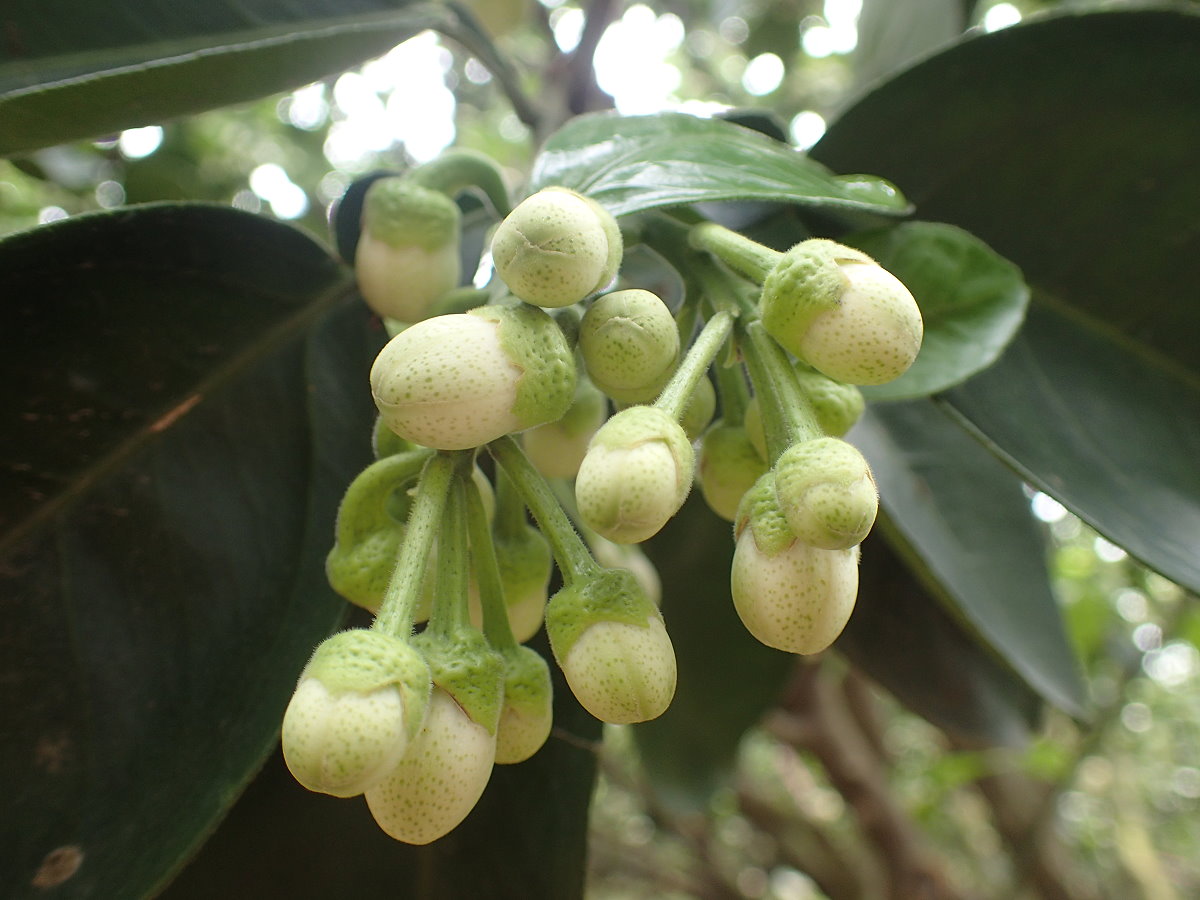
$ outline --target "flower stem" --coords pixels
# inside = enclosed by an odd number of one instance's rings
[[[654,404],[678,421],[681,417],[697,384],[719,352],[732,331],[735,316],[727,310],[722,310],[709,319],[689,349],[682,363]]]
[[[466,486],[466,508],[471,557],[478,585],[483,618],[483,632],[494,649],[506,654],[515,650],[518,646],[510,626],[504,592],[488,518],[477,486],[472,482]]]
[[[704,222],[692,227],[688,236],[692,247],[711,253],[737,272],[760,284],[764,281],[767,275],[781,258],[783,254],[716,223]]]
[[[600,568],[566,515],[543,476],[538,472],[512,437],[506,435],[488,444],[487,449],[512,481],[549,542],[556,561],[567,584],[594,576]]]
[[[783,350],[766,331],[761,322],[753,321],[745,325],[745,337],[742,346],[756,394],[759,399],[766,437],[769,461],[772,465],[791,444],[823,436],[811,402],[800,388],[793,369]]]
[[[424,187],[442,192],[452,197],[461,190],[472,187],[481,189],[499,216],[505,216],[512,210],[506,186],[497,163],[482,153],[469,150],[457,149],[445,152],[441,156],[410,171],[407,177]]]
[[[467,551],[467,541],[465,501],[466,488],[464,475],[457,471],[451,482],[442,518],[438,542],[436,587],[429,622],[429,632],[447,637],[467,625],[468,618],[466,610],[469,580],[469,559]]]

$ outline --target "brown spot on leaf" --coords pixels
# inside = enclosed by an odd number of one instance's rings
[[[43,860],[31,882],[32,887],[45,890],[56,887],[64,883],[74,876],[82,865],[84,854],[79,845],[66,845],[50,851]]]

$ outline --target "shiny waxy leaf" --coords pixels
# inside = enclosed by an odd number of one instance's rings
[[[1049,579],[1045,558],[1046,548],[1018,478],[927,400],[873,406],[848,436],[868,458],[879,487],[882,507],[888,524],[886,534],[930,585],[951,614],[990,647],[1039,695],[1069,713],[1080,714],[1083,707],[1083,687]]]
[[[383,53],[420,30],[431,27],[453,28],[457,18],[444,5],[406,0],[240,0],[179,0],[151,5],[130,0],[96,3],[69,0],[50,9],[34,0],[16,0],[4,9],[4,38],[0,46],[0,154],[10,154],[111,132],[251,99],[311,82]]]
[[[944,396],[955,412],[1036,485],[1059,499],[1110,539],[1165,576],[1200,590],[1200,479],[1194,463],[1200,452],[1200,360],[1194,335],[1200,332],[1200,305],[1193,301],[1200,278],[1200,233],[1194,226],[1200,171],[1193,163],[1200,140],[1200,67],[1196,63],[1200,16],[1186,7],[1062,15],[972,38],[920,63],[864,97],[832,126],[812,154],[833,168],[877,172],[901,185],[925,217],[965,227],[1022,269],[1036,300],[1021,334],[996,366]]]
[[[275,742],[283,706],[312,647],[335,626],[345,606],[325,585],[323,569],[339,493],[368,457],[372,407],[363,374],[377,343],[343,273],[319,244],[290,227],[224,207],[150,207],[69,219],[0,242],[4,290],[0,314],[7,350],[0,360],[1,566],[5,581],[0,617],[0,707],[6,711],[0,775],[6,806],[0,841],[0,895],[29,896],[50,886],[69,897],[146,896],[175,870],[225,811]]]
[[[792,148],[765,135],[719,119],[703,119],[675,112],[627,118],[607,113],[577,117],[549,138],[535,164],[530,183],[533,190],[555,185],[567,187],[589,195],[617,216],[663,207],[719,200],[761,200],[802,205],[813,208],[886,216],[900,216],[910,211],[907,202],[889,182],[866,175],[837,176]]]
[[[925,328],[921,349],[911,368],[893,382],[864,388],[864,393],[871,401],[914,398],[945,390],[991,365],[1021,326],[1030,295],[1019,270],[966,231],[941,223],[907,222],[888,228],[851,236],[845,241],[867,253],[904,282],[919,303]]]

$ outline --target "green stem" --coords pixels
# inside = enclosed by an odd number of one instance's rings
[[[497,163],[482,153],[463,149],[446,151],[441,156],[412,170],[407,177],[424,187],[442,192],[452,197],[462,190],[473,187],[479,189],[486,195],[498,215],[505,216],[511,211],[511,204],[506,186]]]
[[[378,614],[372,627],[384,633],[407,639],[411,632],[413,615],[420,595],[426,564],[445,504],[448,489],[455,466],[453,457],[440,451],[427,462],[422,473],[395,569],[385,592]]]
[[[392,523],[388,510],[393,491],[419,474],[434,451],[420,449],[387,456],[369,465],[349,485],[340,504],[336,527],[337,543],[352,546],[374,531]]]
[[[601,569],[574,528],[545,479],[535,468],[511,436],[504,436],[486,445],[489,452],[512,480],[549,543],[564,580],[568,585],[579,579],[594,577]]]
[[[760,284],[783,256],[780,252],[767,247],[723,226],[710,222],[705,222],[691,227],[689,238],[693,247],[713,254],[734,270]]]
[[[468,621],[467,610],[469,583],[469,559],[467,551],[467,530],[465,506],[465,476],[457,470],[451,484],[443,515],[438,543],[436,586],[428,629],[433,634],[448,637],[466,626]]]
[[[737,360],[725,363],[719,362],[714,366],[722,420],[728,425],[742,425],[749,400],[749,391],[743,373],[742,365]]]
[[[503,584],[500,574],[489,522],[477,487],[473,482],[467,485],[466,496],[466,510],[472,560],[478,585],[483,618],[483,631],[493,648],[507,655],[518,647],[509,622]]]
[[[725,309],[714,315],[705,325],[688,351],[683,361],[657,400],[654,405],[679,421],[694,389],[732,332],[734,315]]]
[[[521,536],[528,525],[525,502],[512,480],[502,468],[497,468],[495,474],[496,509],[493,526],[496,535],[507,538],[515,538]]]
[[[760,405],[766,437],[769,460],[772,466],[785,449],[795,443],[823,436],[811,403],[800,387],[793,369],[783,350],[766,331],[761,322],[753,321],[745,326],[746,340],[741,344]]]

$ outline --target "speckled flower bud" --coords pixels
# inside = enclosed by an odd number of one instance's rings
[[[296,780],[310,790],[345,797],[360,794],[389,774],[402,758],[419,731],[425,715],[431,688],[431,673],[421,654],[399,639],[375,631],[355,630],[338,633],[321,644],[306,666],[283,718],[282,747],[285,760]]]
[[[697,471],[698,480],[706,503],[719,516],[729,521],[734,521],[741,498],[767,470],[766,462],[749,438],[746,428],[740,425],[729,425],[720,420],[706,431],[701,439]]]
[[[671,416],[656,407],[634,406],[614,415],[594,436],[576,478],[576,497],[580,516],[586,525],[603,536],[618,543],[638,543],[656,534],[681,507],[691,488],[694,462],[692,446],[682,428]]]
[[[677,674],[674,650],[659,611],[644,594],[632,572],[621,570],[603,570],[599,576],[574,583],[555,594],[547,609],[546,625],[554,655],[576,699],[594,716],[608,723],[625,724],[654,719],[667,709],[675,692]]]
[[[558,420],[541,425],[524,432],[521,439],[526,455],[543,476],[549,478],[574,478],[593,436],[605,421],[608,413],[608,400],[586,377],[580,377],[577,383],[575,398],[565,414]]]
[[[460,212],[456,203],[443,193],[423,187],[401,177],[387,177],[375,181],[367,191],[363,211],[363,226],[355,257],[355,270],[360,292],[367,303],[377,314],[414,323],[426,317],[435,301],[458,285],[460,277]]]
[[[652,402],[663,389],[678,363],[680,348],[679,333],[673,316],[660,298],[649,291],[632,289],[613,292],[600,296],[589,306],[580,323],[579,348],[590,378],[601,391],[621,403],[634,404]]]
[[[762,321],[768,332],[790,353],[829,377],[848,384],[871,385],[892,381],[910,367],[920,348],[924,330],[920,310],[909,291],[897,278],[859,251],[820,238],[799,243],[787,252],[764,281],[761,303]]]
[[[497,730],[496,764],[519,763],[533,756],[544,744],[550,733],[553,720],[553,692],[549,666],[543,657],[531,648],[522,647],[512,654],[505,654],[506,670],[504,685],[504,702]]]
[[[878,492],[868,463],[856,447],[838,438],[824,437],[791,445],[779,458],[774,469],[776,497],[789,526],[799,539],[813,546],[828,550],[845,549],[861,543],[871,529],[878,511]]]
[[[612,215],[592,200],[566,188],[552,187],[537,192],[518,205],[497,228],[491,246],[493,260],[497,273],[515,296],[534,305],[553,308],[568,306],[607,286],[615,276],[620,264],[623,248],[619,227]]]
[[[865,408],[865,401],[862,393],[856,386],[836,381],[816,371],[798,365],[795,371],[798,384],[812,405],[820,429],[826,434],[833,437],[843,437],[861,416]]]
[[[479,446],[506,434],[561,418],[570,405],[575,389],[575,368],[572,354],[555,322],[542,310],[520,305],[483,307],[464,314],[447,315],[425,320],[399,333],[382,349],[371,370],[372,394],[388,426],[402,437],[422,445],[444,450],[465,449]]]
[[[812,654],[827,648],[842,631],[853,610],[858,590],[858,548],[826,550],[810,546],[793,535],[775,499],[772,473],[768,473],[744,496],[738,515],[735,552],[731,570],[731,591],[736,611],[748,631],[763,644],[791,653]]]
[[[473,721],[446,690],[434,688],[425,724],[405,755],[390,774],[365,792],[369,810],[380,828],[392,838],[412,845],[424,845],[446,835],[465,819],[480,798],[492,772],[496,747],[496,735]]]

